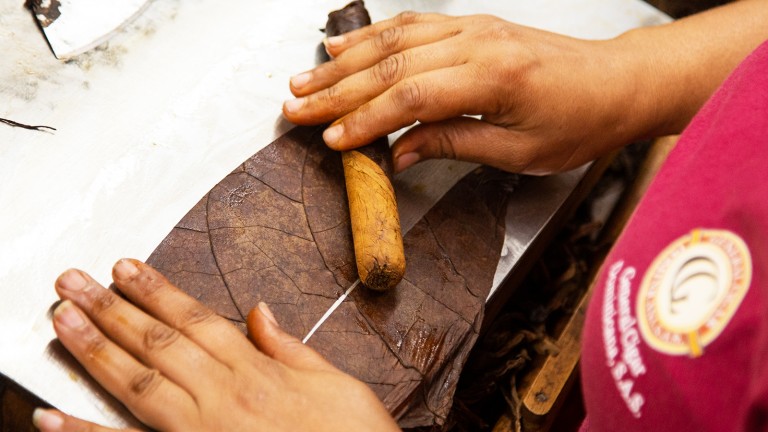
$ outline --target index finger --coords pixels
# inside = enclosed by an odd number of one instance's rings
[[[425,123],[440,121],[466,115],[482,115],[494,109],[494,88],[478,87],[474,84],[477,80],[478,67],[470,65],[463,65],[427,72],[413,76],[399,82],[384,92],[333,123],[323,134],[324,141],[330,148],[341,151],[353,149],[369,143],[376,139],[418,122]],[[481,108],[478,101],[486,101]]]

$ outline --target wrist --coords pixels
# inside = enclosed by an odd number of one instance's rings
[[[768,28],[764,25],[768,17],[768,0],[744,0],[728,4],[663,25],[639,28],[629,31],[608,42],[622,60],[623,68],[636,84],[632,97],[636,102],[637,129],[641,136],[650,137],[680,133],[709,98],[736,66],[768,36]]]
[[[607,42],[616,60],[615,73],[620,77],[617,81],[619,88],[615,91],[618,107],[617,112],[624,116],[623,125],[626,143],[640,139],[650,138],[679,133],[684,128],[700,106],[697,96],[685,82],[684,73],[675,65],[675,61],[667,61],[654,41],[653,29],[642,28],[629,31]]]

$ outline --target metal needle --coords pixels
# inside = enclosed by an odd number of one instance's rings
[[[313,327],[308,333],[302,341],[305,345],[306,343],[316,331],[327,319],[338,307],[348,296],[355,288],[360,282],[360,279],[357,279],[331,306],[326,312]]]

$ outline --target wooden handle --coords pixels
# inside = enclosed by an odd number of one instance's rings
[[[391,154],[386,138],[355,150],[342,152],[342,156],[351,221],[352,233],[357,267],[361,282],[366,286],[375,290],[388,290],[397,285],[403,277],[405,270],[405,261],[399,216],[394,190],[390,181],[392,173]]]
[[[403,277],[405,270],[405,259],[399,217],[394,190],[391,183],[392,169],[391,151],[386,139],[382,139],[353,151],[341,152],[344,169],[356,263],[361,283],[374,290],[388,290],[397,285]],[[356,0],[346,5],[343,9],[331,12],[328,16],[325,31],[327,36],[336,36],[369,25],[371,20],[362,0]]]

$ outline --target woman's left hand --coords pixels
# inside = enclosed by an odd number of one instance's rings
[[[56,290],[63,301],[54,312],[54,328],[61,342],[99,383],[124,404],[140,420],[152,428],[163,431],[312,430],[399,430],[375,394],[363,383],[338,370],[313,350],[280,329],[268,308],[262,303],[249,314],[247,324],[252,343],[233,325],[175,287],[153,268],[138,261],[123,258],[112,269],[115,285],[132,303],[100,285],[83,271],[70,269],[56,280]],[[114,431],[52,410],[36,410],[34,424],[45,432]]]

